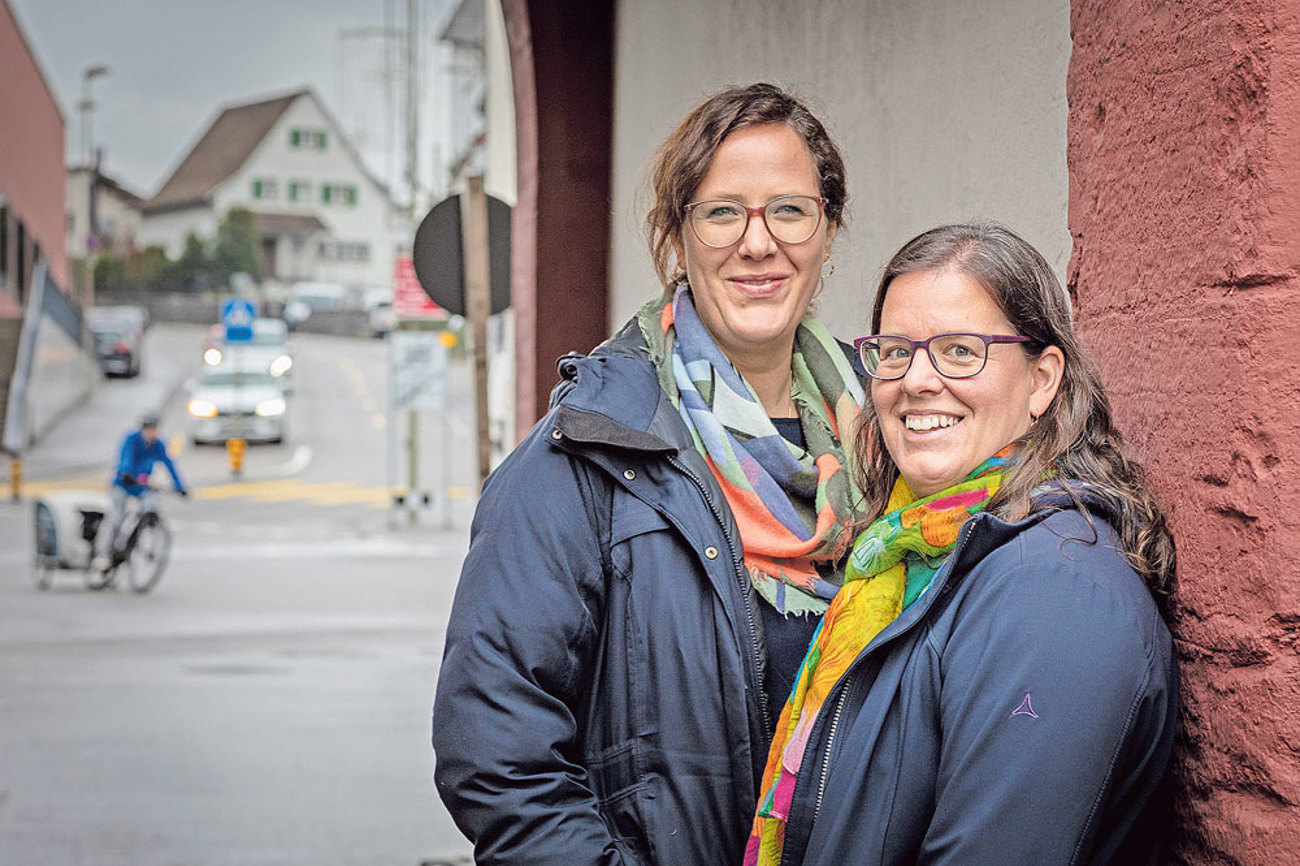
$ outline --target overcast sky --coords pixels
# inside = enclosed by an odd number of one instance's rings
[[[93,82],[94,112],[92,124],[95,141],[104,148],[106,172],[145,198],[155,193],[223,105],[253,101],[311,85],[346,127],[348,108],[358,111],[383,103],[383,86],[378,77],[360,74],[360,52],[367,52],[376,68],[383,51],[380,40],[339,36],[352,27],[402,25],[406,0],[7,0],[64,114],[69,164],[80,163],[82,70],[93,65],[106,64],[112,71]],[[430,37],[451,6],[449,0],[421,0],[422,30]],[[388,175],[381,147],[364,148],[377,174]]]

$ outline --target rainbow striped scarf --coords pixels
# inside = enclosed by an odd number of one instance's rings
[[[743,545],[745,566],[758,593],[782,613],[821,614],[839,589],[834,566],[818,570],[817,563],[839,561],[847,551],[854,506],[859,496],[846,465],[841,439],[858,415],[863,398],[861,385],[835,339],[816,318],[807,314],[796,329],[792,361],[793,391],[807,445],[806,452],[781,437],[753,389],[723,354],[697,315],[689,287],[682,284],[671,297],[645,305],[638,318],[664,387],[721,487],[736,520]]]
[[[808,740],[832,688],[873,638],[928,589],[932,579],[954,548],[962,523],[983,509],[998,490],[1014,457],[1012,445],[977,467],[963,482],[918,501],[900,476],[884,513],[857,538],[850,556],[844,585],[823,617],[797,675],[794,689],[781,714],[763,778],[760,800],[744,859],[745,866],[773,866],[780,862],[791,801]]]

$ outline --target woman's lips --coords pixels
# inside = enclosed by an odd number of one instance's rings
[[[728,277],[728,282],[750,294],[763,294],[775,291],[781,287],[788,278],[788,275],[780,273],[765,273],[761,274]]]

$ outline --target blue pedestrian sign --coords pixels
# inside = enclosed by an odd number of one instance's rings
[[[225,340],[231,343],[248,342],[252,340],[253,324],[257,316],[255,306],[251,301],[241,298],[233,298],[223,302],[221,306],[221,322],[225,330]]]

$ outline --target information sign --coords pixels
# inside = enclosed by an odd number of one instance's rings
[[[445,411],[447,402],[447,381],[449,373],[449,350],[435,331],[391,331],[388,338],[390,357],[390,401],[392,410]]]
[[[225,330],[225,341],[231,343],[248,342],[252,340],[253,324],[257,317],[255,305],[249,300],[242,298],[232,298],[223,302],[221,306],[221,322]]]

